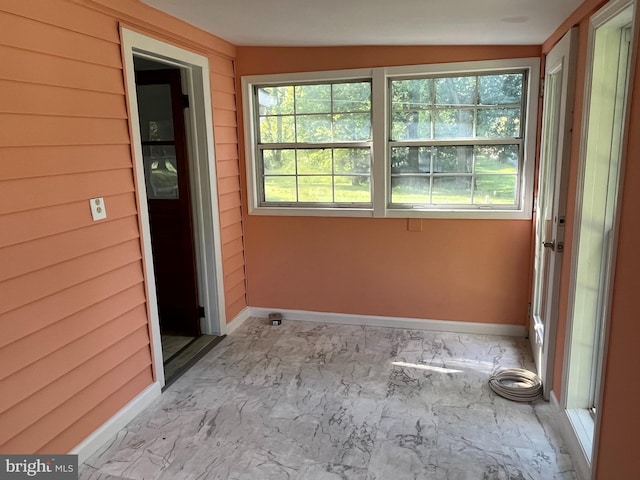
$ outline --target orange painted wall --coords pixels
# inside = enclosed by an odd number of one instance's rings
[[[431,319],[525,325],[526,319],[530,277],[530,222],[518,220],[464,220],[422,219],[422,232],[408,231],[407,219],[287,217],[247,216],[245,220],[248,298],[251,306]],[[439,47],[360,47],[300,48],[238,47],[236,67],[239,82],[242,75],[416,64],[540,56],[540,46],[495,47],[489,46]]]
[[[637,302],[640,289],[640,255],[638,251],[640,240],[640,165],[637,161],[640,156],[640,137],[637,132],[640,127],[640,63],[636,62],[632,69],[635,75],[631,90],[630,130],[626,145],[627,149],[624,174],[618,247],[604,382],[604,396],[600,411],[600,434],[595,460],[595,480],[601,480],[638,478],[640,474],[635,438],[640,430],[640,415],[637,410],[637,400],[640,396],[640,384],[634,380],[637,376],[637,342],[640,337],[640,326]],[[547,53],[572,25],[580,25],[580,36],[577,86],[568,199],[568,219],[574,218],[581,133],[580,129],[584,108],[583,103],[589,20],[590,16],[607,3],[600,0],[588,0],[543,44],[543,51]],[[557,343],[554,390],[558,396],[562,398],[562,376],[570,277],[571,243],[574,224],[569,222],[561,287],[560,320]],[[636,29],[640,24],[640,18],[636,17]]]
[[[119,22],[210,57],[223,247],[227,319],[233,318],[245,305],[243,242],[235,110],[234,46],[133,0],[2,0],[0,10],[0,453],[67,452],[153,382],[153,374],[138,218],[119,35]],[[88,198],[104,196],[109,219],[95,223],[91,220]]]

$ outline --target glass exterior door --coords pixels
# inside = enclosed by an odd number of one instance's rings
[[[546,57],[542,139],[535,221],[534,270],[530,325],[530,338],[537,370],[544,383],[544,396],[548,399],[552,387],[557,323],[560,274],[564,246],[567,170],[565,166],[568,161],[570,149],[570,133],[575,67],[575,48],[577,41],[577,29],[571,29]]]

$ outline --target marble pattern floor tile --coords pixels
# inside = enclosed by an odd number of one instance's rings
[[[541,401],[530,404],[513,403],[497,396],[486,386],[489,375],[498,367],[534,368],[528,341],[519,338],[289,321],[275,328],[262,320],[250,319],[200,360],[148,408],[80,467],[80,480],[242,480],[246,479],[339,480],[568,480],[576,478],[571,460],[559,434],[553,406]]]

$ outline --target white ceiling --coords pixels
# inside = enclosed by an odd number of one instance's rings
[[[145,3],[186,21],[237,45],[284,46],[381,45],[402,45],[541,44],[583,0],[141,0]]]

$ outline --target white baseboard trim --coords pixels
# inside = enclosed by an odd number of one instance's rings
[[[567,410],[563,409],[560,405],[554,391],[550,392],[550,400],[551,404],[556,410],[563,438],[572,460],[579,480],[590,480],[592,476],[591,464],[586,454],[578,437]]]
[[[251,315],[250,307],[246,307],[234,317],[230,323],[229,321],[226,325],[225,331],[223,331],[223,334],[230,334],[244,323]]]
[[[249,307],[250,317],[267,318],[270,312],[278,312],[283,314],[284,320],[312,321],[324,323],[332,323],[384,327],[414,329],[478,334],[515,336],[523,337],[527,335],[526,326],[453,321],[435,320],[395,317],[320,312],[275,308]]]
[[[129,423],[136,416],[147,408],[155,399],[161,395],[161,386],[159,382],[155,382],[144,390],[120,410],[100,427],[91,434],[71,451],[70,454],[78,455],[79,464],[83,463],[87,459],[100,448],[115,436],[117,432]]]

